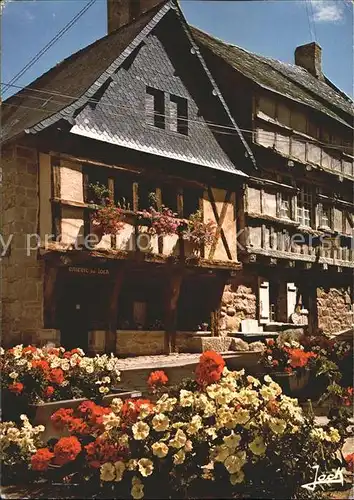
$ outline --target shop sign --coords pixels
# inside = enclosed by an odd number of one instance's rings
[[[94,268],[80,267],[72,266],[68,268],[69,273],[73,273],[83,275],[109,275],[109,271],[108,269],[100,268]]]

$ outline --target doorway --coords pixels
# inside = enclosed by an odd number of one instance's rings
[[[58,306],[58,317],[61,341],[61,345],[67,350],[70,350],[74,348],[79,347],[85,351],[85,354],[88,350],[88,337],[89,327],[88,322],[89,310],[89,306],[86,293],[84,291],[81,283],[73,282],[62,291]]]

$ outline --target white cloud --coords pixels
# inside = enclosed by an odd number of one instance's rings
[[[330,22],[338,22],[342,20],[344,16],[344,0],[334,0],[336,1],[328,0],[310,0],[313,8],[313,17],[314,21],[319,23]]]

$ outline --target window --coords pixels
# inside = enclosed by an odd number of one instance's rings
[[[171,95],[170,98],[170,130],[184,135],[188,135],[188,101],[185,99],[177,96]]]
[[[139,199],[138,204],[139,210],[148,209],[152,206],[156,209],[156,201],[157,203],[156,195],[156,187],[152,183],[144,182],[139,182],[138,195]]]
[[[312,212],[312,190],[311,186],[307,185],[301,187],[297,197],[297,222],[304,226],[311,226],[311,222],[312,218],[311,216]]]
[[[291,205],[292,197],[290,194],[286,193],[281,193],[280,204],[279,214],[281,218],[291,219]]]
[[[269,300],[270,308],[269,313],[271,322],[275,322],[279,320],[278,316],[279,314],[278,307],[279,287],[279,283],[275,281],[270,281],[269,286]]]
[[[322,205],[321,209],[320,210],[320,227],[327,228],[331,228],[332,224],[331,223],[331,207],[328,205]]]
[[[183,191],[183,215],[186,219],[187,218],[192,214],[196,213],[200,208],[199,202],[202,195],[201,191],[196,189],[186,188]]]
[[[167,184],[162,186],[162,204],[170,209],[175,213],[179,212],[178,211],[177,202],[177,191],[176,187],[172,185]]]
[[[114,180],[114,196],[115,202],[118,206],[124,210],[133,210],[133,185],[134,179],[128,175],[118,174]]]
[[[110,173],[109,169],[102,168],[96,167],[91,168],[87,168],[86,172],[87,176],[87,184],[85,188],[85,202],[90,203],[98,204],[102,204],[103,200],[109,196],[108,178]]]
[[[146,118],[148,124],[163,129],[165,128],[165,99],[164,92],[147,86],[146,91],[146,100],[145,104]]]

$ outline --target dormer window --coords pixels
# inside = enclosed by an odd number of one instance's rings
[[[163,91],[149,87],[146,87],[146,99],[145,103],[146,119],[148,124],[154,126],[158,128],[165,129],[165,96]]]
[[[188,100],[174,95],[170,95],[170,130],[184,135],[188,135]]]

